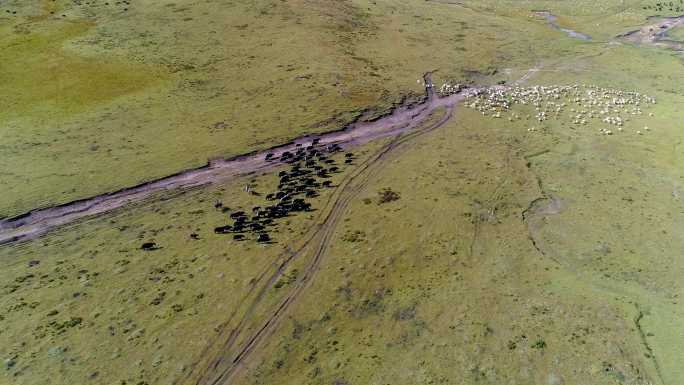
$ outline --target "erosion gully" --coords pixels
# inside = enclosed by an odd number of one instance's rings
[[[463,98],[464,94],[473,89],[467,89],[460,93],[438,98],[431,86],[431,72],[424,75],[426,84],[426,96],[423,102],[413,105],[407,104],[397,107],[388,114],[373,121],[356,121],[340,130],[318,135],[309,135],[298,138],[288,143],[262,151],[226,159],[211,160],[207,165],[134,186],[57,206],[35,209],[15,217],[0,219],[0,245],[30,239],[43,234],[59,226],[71,223],[83,218],[99,215],[135,202],[139,202],[154,194],[165,191],[174,191],[199,187],[215,183],[226,183],[248,173],[263,172],[281,165],[281,161],[266,160],[266,154],[273,153],[273,158],[277,158],[284,152],[294,152],[298,145],[309,146],[316,140],[319,147],[338,143],[341,147],[357,146],[379,138],[394,136],[410,131],[420,124],[437,108],[453,105]]]

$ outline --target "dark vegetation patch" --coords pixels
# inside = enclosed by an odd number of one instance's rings
[[[376,289],[373,293],[369,298],[361,300],[359,303],[356,303],[351,311],[352,315],[356,318],[364,318],[373,315],[381,314],[385,310],[385,306],[384,301],[385,297],[392,294],[392,291],[389,289]]]
[[[402,321],[411,320],[415,318],[416,314],[415,304],[410,306],[398,309],[393,315],[393,318],[398,321]]]
[[[378,205],[395,201],[400,199],[400,195],[399,193],[394,191],[389,188],[385,188],[378,193],[377,203]]]
[[[354,230],[356,231],[348,231],[343,235],[342,240],[346,242],[350,242],[354,243],[356,242],[360,242],[364,240],[366,235],[365,232],[358,230]]]

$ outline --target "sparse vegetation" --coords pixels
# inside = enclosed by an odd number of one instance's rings
[[[658,104],[630,118],[632,127],[651,127],[648,136],[605,136],[597,122],[574,124],[566,118],[536,121],[534,133],[525,119],[483,119],[479,110],[457,107],[450,122],[426,135],[408,141],[348,198],[349,205],[320,237],[331,241],[319,251],[307,236],[322,223],[347,173],[332,174],[330,186],[309,199],[312,210],[281,217],[268,244],[213,234],[216,226],[236,223],[228,215],[244,210],[245,224],[266,198],[244,191],[245,184],[264,194],[280,190],[274,175],[248,175],[236,182],[158,194],[147,201],[63,227],[41,238],[0,246],[0,352],[5,366],[0,383],[97,383],[140,384],[195,383],[210,370],[204,359],[222,358],[227,363],[268,319],[276,326],[246,350],[248,361],[229,383],[295,384],[436,383],[516,383],[615,384],[682,383],[680,323],[683,262],[673,250],[683,250],[681,200],[684,193],[681,118],[684,70],[680,59],[662,49],[603,43],[644,23],[653,1],[444,1],[338,1],[124,2],[119,5],[58,0],[45,2],[8,2],[0,31],[3,61],[0,121],[3,127],[0,217],[112,190],[205,163],[208,157],[233,155],[275,145],[304,132],[335,129],[358,117],[376,118],[399,100],[422,99],[421,73],[434,68],[435,83],[451,78],[472,85],[513,84],[532,67],[539,67],[520,85],[587,84],[612,90],[635,90],[657,98]],[[552,31],[529,11],[552,8],[559,25],[593,36],[591,45]],[[347,167],[355,171],[392,138],[386,138],[354,148]],[[296,253],[301,247],[321,262],[312,269]],[[635,327],[634,303],[648,304],[648,311],[639,311]],[[233,346],[221,345],[242,324]],[[288,309],[272,317],[285,298]]]
[[[377,204],[382,204],[392,202],[400,199],[400,194],[394,191],[389,188],[384,188],[378,193]]]
[[[366,235],[363,231],[357,230],[353,231],[348,231],[342,238],[343,241],[355,243],[353,242],[359,242],[364,240]]]

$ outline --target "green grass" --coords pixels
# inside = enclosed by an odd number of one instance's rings
[[[682,61],[665,50],[599,42],[644,22],[639,2],[576,2],[465,2],[466,7],[422,1],[316,1],[205,3],[181,2],[173,6],[133,5],[127,14],[111,9],[71,9],[61,2],[49,6],[66,9],[66,22],[37,17],[50,8],[28,8],[1,31],[4,58],[14,73],[0,97],[15,102],[15,108],[1,112],[3,142],[2,207],[3,215],[113,189],[203,163],[208,156],[235,154],[274,144],[303,132],[333,128],[337,121],[311,127],[334,116],[342,123],[367,106],[388,106],[403,94],[422,92],[415,81],[424,70],[437,69],[435,80],[491,82],[516,79],[532,65],[544,65],[526,84],[590,84],[641,91],[659,98],[652,117],[633,118],[629,132],[611,136],[599,135],[597,125],[573,130],[567,121],[549,121],[533,133],[526,131],[533,122],[488,119],[461,107],[447,125],[416,141],[369,183],[345,212],[315,276],[270,336],[256,348],[235,383],[367,383],[426,384],[519,383],[614,384],[681,383],[681,322],[682,268],[681,205],[683,156],[681,143]],[[57,230],[42,238],[0,249],[2,291],[0,299],[0,356],[15,363],[1,375],[7,383],[182,383],[233,312],[242,315],[252,281],[313,223],[318,212],[289,218],[270,247],[236,242],[211,232],[226,219],[211,206],[215,198],[236,209],[264,203],[241,189],[251,179],[264,191],[275,187],[276,179],[270,174],[174,196],[162,196]],[[300,274],[304,261],[296,260],[267,294],[248,325],[257,327]],[[563,201],[561,213],[534,219],[536,245],[532,243],[522,212],[546,193]],[[593,36],[596,44],[574,41],[529,15],[530,9],[551,9],[562,25]],[[145,253],[138,248],[142,242],[156,241],[162,249]],[[382,141],[360,148],[361,159],[379,147]],[[377,204],[388,188],[400,198]],[[652,131],[638,137],[633,130],[648,124]],[[28,81],[26,72],[46,77],[40,82]],[[88,76],[88,83],[74,80],[78,72]],[[199,232],[201,240],[188,240],[190,232]]]
[[[391,379],[394,384],[451,383],[454,376],[465,383],[543,383],[554,377],[573,383],[612,384],[615,374],[635,383],[647,384],[647,375],[655,375],[649,361],[642,358],[640,337],[632,331],[634,311],[629,305],[630,297],[617,299],[609,287],[622,278],[601,278],[601,287],[594,287],[573,270],[578,266],[559,265],[537,252],[527,240],[527,229],[520,220],[522,212],[539,193],[534,169],[528,169],[523,155],[551,145],[564,133],[526,134],[524,125],[487,122],[469,110],[458,110],[458,120],[420,141],[390,166],[353,204],[312,285],[291,311],[291,315],[261,354],[240,383],[285,381],[289,383],[332,383],[338,379],[350,383],[369,383]],[[399,200],[383,205],[374,204],[373,198],[386,187],[402,195]],[[586,221],[584,230],[572,229],[565,236],[574,241],[586,237]],[[345,241],[344,233],[365,233],[363,241]],[[578,202],[574,207],[568,202],[568,210],[596,204]],[[572,281],[571,286],[559,289],[557,280]],[[612,365],[609,371],[604,370],[604,362]],[[658,274],[658,268],[645,274]]]
[[[15,71],[0,97],[13,107],[1,112],[4,166],[0,187],[3,198],[0,215],[15,215],[32,208],[65,202],[116,189],[204,164],[209,157],[234,155],[273,145],[301,134],[336,128],[367,107],[385,108],[405,95],[422,91],[415,82],[425,70],[437,69],[443,77],[488,81],[481,76],[505,62],[507,67],[529,66],[577,43],[565,39],[559,44],[544,43],[548,28],[541,23],[505,18],[443,4],[379,2],[309,2],[191,3],[170,6],[133,4],[126,13],[99,6],[73,6],[61,0],[52,6],[67,17],[48,17],[47,11],[32,10],[45,18],[20,14],[11,18],[0,36],[6,63]],[[44,75],[41,80],[25,73]]]
[[[679,41],[684,41],[684,28],[680,27],[670,30],[667,34],[667,38],[672,40]]]
[[[109,383],[172,382],[186,375],[232,312],[244,305],[241,301],[253,290],[251,280],[278,258],[315,219],[316,211],[286,218],[280,222],[279,230],[270,234],[276,243],[265,247],[252,241],[236,242],[231,235],[213,234],[214,227],[228,224],[227,216],[214,208],[214,202],[219,199],[232,209],[249,211],[254,204],[266,201],[244,192],[242,183],[250,183],[255,191],[269,191],[275,188],[278,179],[272,174],[264,176],[253,176],[233,185],[188,191],[182,194],[157,196],[142,204],[69,226],[37,240],[0,249],[3,262],[0,307],[0,354],[3,359],[13,359],[16,363],[14,371],[2,373],[4,380],[17,384],[86,382],[92,376]],[[159,250],[145,251],[140,249],[141,243],[156,242]],[[317,209],[329,196],[324,192],[313,204]],[[192,232],[199,234],[199,240],[191,240]]]

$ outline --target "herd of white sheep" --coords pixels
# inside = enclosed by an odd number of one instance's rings
[[[598,128],[600,133],[608,135],[623,131],[625,125],[634,117],[642,116],[644,109],[656,103],[656,98],[634,91],[626,91],[585,84],[519,87],[496,86],[477,89],[468,89],[459,84],[444,83],[437,91],[442,96],[465,91],[465,106],[477,110],[484,116],[495,118],[506,118],[511,122],[524,119],[535,120],[540,123],[548,119],[568,118],[573,125],[580,126],[589,125],[593,121],[599,123]],[[649,131],[648,127],[634,131],[639,134]],[[529,108],[512,109],[515,106],[529,106]],[[527,131],[535,131],[535,127],[530,127]],[[597,127],[593,124],[588,127]]]

